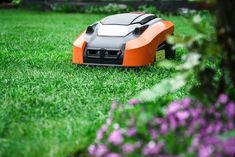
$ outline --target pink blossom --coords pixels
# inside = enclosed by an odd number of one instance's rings
[[[98,131],[96,135],[96,137],[98,141],[102,139],[104,134],[104,133],[101,129],[99,130]]]
[[[224,104],[228,101],[228,96],[225,94],[221,94],[218,99],[218,102]]]
[[[116,153],[110,153],[105,157],[120,157],[122,156]]]
[[[182,100],[181,103],[184,108],[186,107],[190,107],[189,106],[192,102],[193,101],[189,98],[186,98]]]
[[[140,103],[140,100],[136,99],[132,99],[127,103],[132,106],[136,105]]]
[[[231,138],[227,140],[224,142],[224,152],[225,152],[227,156],[235,156],[235,138]]]
[[[135,148],[133,144],[124,144],[122,147],[124,153],[128,154],[134,151],[134,147]]]
[[[101,131],[106,132],[108,127],[106,126],[108,125],[104,125],[101,127]]]
[[[128,129],[126,133],[127,135],[127,136],[131,137],[136,135],[137,133],[136,127],[131,127],[133,128]]]
[[[199,153],[198,156],[201,157],[211,157],[211,156],[213,152],[213,150],[211,146],[203,146],[199,149]]]
[[[149,134],[150,134],[152,139],[157,139],[158,135],[157,131],[153,129],[151,129],[149,130]]]
[[[172,103],[171,103],[167,109],[167,114],[171,114],[181,109],[182,107],[180,103],[178,102],[174,102]]]
[[[234,118],[233,117],[235,118],[235,104],[234,102],[230,102],[225,108],[225,111],[226,115],[230,117],[230,118]]]
[[[95,153],[95,156],[97,157],[101,157],[105,155],[108,151],[107,146],[103,144],[100,144],[100,146],[99,144]]]
[[[110,118],[106,120],[106,124],[109,125],[113,124],[112,123],[112,118]]]
[[[180,111],[176,113],[176,117],[181,121],[182,121],[186,120],[189,116],[189,113],[186,111]]]
[[[228,121],[227,127],[226,125],[227,129],[231,130],[229,129],[234,129],[234,124],[231,120],[229,123]]]
[[[162,142],[160,142],[157,144],[153,142],[151,142],[145,147],[144,147],[143,151],[143,155],[148,156],[150,156],[157,155],[160,151],[164,145],[164,143]]]
[[[163,120],[165,119],[161,118],[158,117],[154,119],[154,123],[158,124],[156,125],[163,123],[165,121]]]
[[[168,124],[167,123],[163,123],[160,128],[161,133],[165,134],[166,132],[167,134],[168,128]]]
[[[115,101],[113,101],[112,104],[111,109],[114,110],[118,105],[119,104]]]
[[[193,118],[199,118],[197,117],[201,116],[202,110],[201,108],[197,108],[195,109],[191,109],[189,110],[190,114]]]
[[[200,144],[200,140],[198,135],[195,135],[192,140],[191,147],[189,148],[190,150],[190,152],[192,152],[198,148]]]
[[[89,154],[93,156],[96,154],[96,146],[94,145],[90,145],[88,149]]]
[[[175,117],[173,116],[172,115],[169,119],[170,123],[170,128],[174,130],[174,128],[175,130],[177,126],[177,122]]]
[[[220,132],[223,127],[223,123],[221,122],[217,122],[214,127],[214,131],[218,133]]]
[[[113,131],[109,137],[109,142],[113,144],[114,145],[120,145],[123,141],[122,133],[121,133],[120,129],[117,129]]]

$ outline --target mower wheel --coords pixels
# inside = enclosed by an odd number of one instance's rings
[[[175,58],[176,52],[177,51],[173,49],[173,45],[170,44],[166,42],[164,43],[165,55],[166,60],[167,59],[171,59]]]

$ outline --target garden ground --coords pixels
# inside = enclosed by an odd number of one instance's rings
[[[159,68],[156,64],[149,67],[137,69],[131,69],[104,67],[98,67],[76,66],[71,63],[71,58],[72,44],[77,35],[83,31],[88,25],[107,15],[68,14],[45,12],[37,12],[17,10],[0,10],[0,156],[67,156],[72,154],[77,151],[84,152],[95,137],[96,131],[107,116],[112,100],[116,99],[125,102],[142,90],[150,87],[165,78],[169,77],[174,74],[174,70]],[[187,35],[191,35],[195,34],[190,22],[179,16],[164,17],[174,22],[176,26],[176,34]],[[177,50],[177,60],[179,61],[184,51],[182,50]],[[180,91],[173,96],[180,97],[186,93],[184,91]]]

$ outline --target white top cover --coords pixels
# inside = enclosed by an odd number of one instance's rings
[[[98,30],[98,35],[101,36],[112,36],[121,37],[125,36],[129,33],[133,31],[139,24],[135,25],[131,25],[127,26],[123,25],[104,25],[100,24],[100,26]]]
[[[137,27],[143,26],[142,25],[138,23],[129,25],[114,25],[110,24],[108,25],[104,25],[100,23],[99,22],[98,35],[99,36],[108,36],[119,37],[123,37],[127,35],[131,32]],[[157,18],[153,20],[152,20],[146,24],[151,25],[157,22],[160,22],[161,20],[161,18]]]

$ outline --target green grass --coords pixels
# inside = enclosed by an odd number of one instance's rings
[[[0,10],[0,157],[17,156],[67,156],[72,154],[77,151],[84,152],[89,144],[93,141],[96,131],[107,116],[112,100],[117,99],[124,102],[132,97],[142,90],[150,87],[163,79],[171,76],[175,72],[172,70],[160,69],[155,65],[148,67],[135,70],[131,69],[104,67],[98,67],[76,66],[71,63],[71,53],[73,40],[90,24],[104,17],[104,15],[68,14],[45,12],[37,12],[14,10]],[[166,18],[175,22],[176,28],[176,33],[184,35],[195,34],[190,22],[178,16],[175,16]],[[185,52],[182,50],[177,50],[177,60]]]

